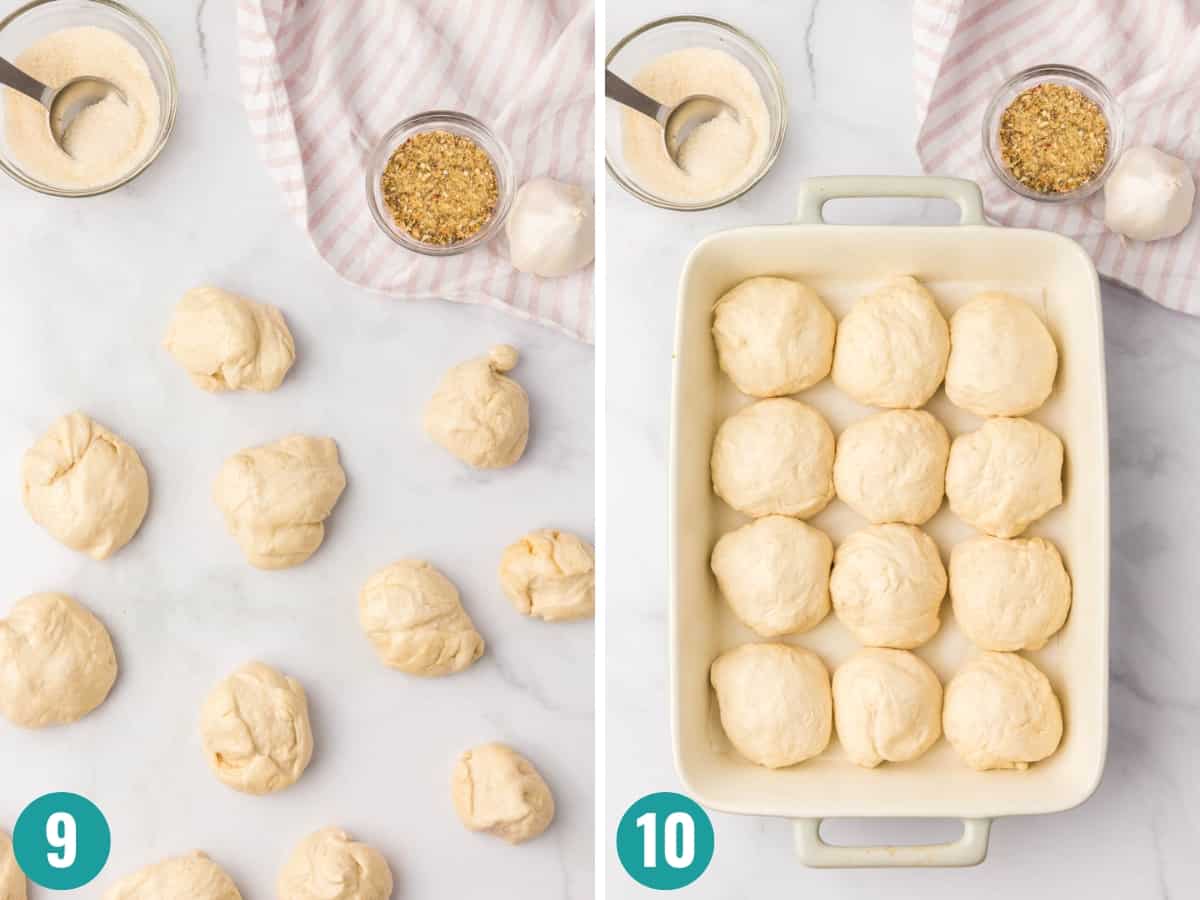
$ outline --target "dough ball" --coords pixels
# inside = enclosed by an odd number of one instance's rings
[[[145,867],[122,879],[105,892],[102,900],[173,900],[180,897],[189,900],[241,900],[241,894],[229,875],[204,853],[197,851],[189,855],[171,858]]]
[[[346,485],[345,474],[340,464],[337,446],[332,439],[292,435],[274,443],[241,451],[226,461],[215,482],[214,500],[224,515],[228,530],[237,540],[250,564],[258,568],[271,570],[291,567],[306,561],[321,544],[325,535],[324,521],[331,513]]]
[[[272,391],[279,387],[294,361],[295,351],[293,338],[280,311],[275,307],[258,303],[217,288],[203,287],[188,291],[177,304],[164,344],[167,349],[199,388],[212,392],[231,390]]]
[[[938,631],[940,624],[939,611],[947,589],[947,577],[936,543],[917,527],[900,524],[885,524],[866,528],[850,535],[837,547],[830,583],[833,608],[838,618],[863,645],[910,649],[925,643]]]
[[[755,402],[727,419],[719,428],[713,446],[711,464],[714,492],[733,508],[753,517],[777,514],[808,518],[821,511],[834,496],[832,473],[835,447],[833,432],[824,418],[812,408],[795,400],[780,398]]]
[[[943,715],[943,728],[947,739],[967,764],[976,769],[1021,769],[1054,753],[1062,738],[1063,726],[1060,703],[1044,674],[1034,665],[1017,654],[986,651],[970,659],[946,686]]]
[[[200,730],[203,747],[211,769],[222,782],[238,791],[259,795],[279,791],[296,782],[310,762],[313,749],[313,741],[305,692],[297,681],[260,662],[251,662],[238,669],[210,692],[201,710]]]
[[[519,353],[511,346],[499,345],[492,348],[489,355],[462,363],[449,370],[426,408],[424,426],[429,438],[474,468],[489,469],[508,467],[517,462],[525,450],[530,426],[528,397],[520,384],[502,374],[516,367]]]
[[[710,678],[717,695],[722,726],[735,748],[753,763],[771,768],[790,766],[820,754],[829,743],[832,727],[832,702],[829,674],[821,660],[808,650],[777,643],[742,644],[720,655],[712,664]]]
[[[1063,445],[1057,436],[1039,424],[1025,419],[996,418],[988,420],[977,431],[956,437],[952,445],[946,472],[946,492],[951,510],[960,518],[978,529],[994,536],[1008,538],[1021,534],[1026,527],[1062,502]]]
[[[1065,623],[1071,603],[1071,582],[1058,551],[1053,544],[1040,538],[1004,540],[988,536],[977,536],[956,545],[950,553],[949,581],[955,619],[961,629],[980,648],[998,651],[1039,650]]]
[[[934,671],[916,655],[903,650],[865,647],[835,670],[832,681],[836,729],[841,744],[851,761],[860,766],[872,768],[885,761],[902,762],[916,759],[925,753],[941,736],[942,687]]]
[[[981,416],[1020,416],[1039,408],[1051,393],[1058,363],[1056,346],[1047,328],[1029,305],[1007,294],[994,292],[981,294],[955,312],[951,319],[951,350],[946,376],[946,395],[955,405]]]
[[[103,560],[130,541],[139,528],[147,510],[149,495],[148,476],[137,453],[128,443],[79,412],[60,417],[25,455],[22,462],[23,502],[33,520],[66,546]]]
[[[592,546],[573,534],[548,529],[531,532],[505,550],[499,568],[499,577],[503,590],[520,614],[541,618],[549,622],[588,618],[594,615],[594,556]]]
[[[118,668],[112,641],[103,624],[85,607],[66,595],[54,593],[39,593],[22,598],[13,607],[7,620],[0,620],[0,713],[17,725],[28,728],[67,724],[78,720],[96,708],[104,701],[115,681]]]
[[[308,835],[296,846],[281,872],[278,882],[278,900],[389,900],[393,890],[393,878],[387,862],[377,850],[365,844],[353,841],[340,828],[327,827]]]
[[[360,592],[359,605],[360,623],[381,661],[386,665],[414,675],[437,676],[458,672],[472,665],[484,652],[485,642],[461,604],[458,591],[452,582],[428,562],[416,560],[402,560],[380,570],[370,577]]]
[[[468,750],[459,757],[452,776],[451,791],[454,807],[464,826],[471,831],[484,831],[501,838],[511,844],[519,844],[543,834],[554,818],[555,804],[551,790],[532,763],[508,746],[498,743],[489,743]]]
[[[807,631],[823,620],[830,610],[829,577],[833,553],[832,541],[825,533],[798,520],[784,516],[773,515],[758,519],[721,537],[712,551],[711,566],[723,596],[739,619],[761,636],[770,637]]]
[[[27,881],[21,869],[17,866],[9,836],[6,832],[0,829],[0,899],[5,900],[27,900]]]
[[[928,412],[917,410],[896,410],[876,414],[849,426],[839,436],[833,475],[838,497],[862,516],[876,524],[898,522],[920,525],[932,518],[940,508],[945,489],[945,479],[950,440],[945,428]]]
[[[800,282],[778,277],[755,277],[740,283],[717,301],[714,312],[713,332],[720,366],[743,393],[758,397],[774,397],[795,393],[816,384],[829,374],[833,357],[836,320],[815,292]]]
[[[859,403],[886,408],[918,408],[927,403],[937,390],[945,375],[950,346],[949,329],[930,292],[914,278],[903,276],[891,280],[881,288],[859,300],[839,325],[832,375],[835,384]]]

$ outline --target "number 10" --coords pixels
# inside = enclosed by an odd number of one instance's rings
[[[675,869],[681,869],[689,867],[695,858],[695,823],[690,814],[682,812],[672,812],[666,818],[663,825],[663,855],[668,866]],[[648,869],[656,868],[658,863],[657,842],[657,815],[652,812],[647,812],[637,819],[635,824],[643,833],[643,866]]]
[[[72,867],[76,860],[77,850],[76,821],[70,814],[62,812],[51,814],[46,823],[46,838],[50,848],[56,848],[47,854],[47,859],[50,866],[57,869],[66,869]]]

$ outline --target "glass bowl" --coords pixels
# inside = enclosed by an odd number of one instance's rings
[[[511,208],[515,192],[515,178],[511,156],[507,148],[486,124],[469,115],[452,111],[436,110],[415,115],[402,121],[385,134],[372,151],[366,165],[366,194],[371,214],[384,233],[396,243],[413,252],[434,256],[457,255],[488,241],[499,232]],[[496,174],[498,191],[496,207],[491,218],[481,230],[467,239],[446,245],[436,245],[419,241],[395,224],[384,202],[380,180],[388,162],[398,146],[414,134],[435,130],[445,131],[466,137],[473,141],[489,156]]]
[[[1123,121],[1119,105],[1111,93],[1101,81],[1084,70],[1066,64],[1045,64],[1024,70],[1009,78],[994,95],[985,112],[982,127],[982,138],[984,154],[992,170],[1009,189],[1026,198],[1046,203],[1062,203],[1082,200],[1100,190],[1119,158],[1123,145]],[[1020,93],[1041,83],[1055,83],[1075,88],[1098,105],[1108,124],[1109,130],[1107,153],[1103,167],[1093,178],[1071,191],[1058,193],[1039,192],[1018,181],[1004,165],[999,145],[999,132],[1001,117],[1007,108]]]
[[[4,115],[5,104],[0,101],[0,169],[27,188],[48,195],[71,198],[96,196],[110,192],[132,181],[157,159],[172,133],[177,114],[179,90],[173,59],[158,31],[142,16],[114,0],[33,0],[0,20],[0,56],[13,60],[30,45],[50,33],[66,28],[89,26],[100,27],[120,35],[139,51],[149,70],[159,97],[161,113],[157,135],[146,156],[137,166],[112,182],[89,188],[69,188],[47,183],[25,171],[13,157],[7,143]],[[8,88],[0,88],[0,94],[7,92]]]
[[[733,201],[751,189],[769,170],[779,155],[787,129],[787,102],[781,74],[764,48],[742,31],[720,20],[697,16],[674,16],[647,23],[620,40],[607,54],[606,66],[630,84],[638,72],[655,59],[669,52],[694,47],[706,47],[725,51],[747,67],[757,81],[770,116],[770,129],[768,149],[761,166],[744,184],[724,195],[710,200],[688,203],[662,197],[641,186],[625,162],[623,152],[622,106],[612,101],[606,101],[606,168],[615,181],[638,199],[658,207],[683,211],[695,211],[714,208]]]

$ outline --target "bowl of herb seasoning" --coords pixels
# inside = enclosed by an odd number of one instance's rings
[[[1034,200],[1057,203],[1082,200],[1099,190],[1119,159],[1123,134],[1120,108],[1102,81],[1081,69],[1069,65],[1051,64],[1032,67],[1009,78],[991,100],[984,117],[982,135],[985,156],[996,175],[1014,192]]]
[[[368,160],[366,192],[371,213],[382,230],[396,243],[412,251],[436,257],[462,253],[489,240],[500,230],[511,206],[514,193],[513,164],[508,150],[485,124],[471,116],[453,111],[431,111],[405,119],[389,131],[377,144]]]

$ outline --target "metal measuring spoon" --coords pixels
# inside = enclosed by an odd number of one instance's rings
[[[696,128],[726,112],[737,121],[739,115],[734,108],[718,98],[707,95],[694,95],[686,98],[674,107],[667,107],[633,87],[611,71],[606,69],[605,96],[654,120],[663,128],[664,144],[669,157],[677,166],[679,149]]]
[[[114,94],[127,104],[125,94],[113,83],[99,77],[83,76],[71,80],[58,89],[48,87],[4,59],[0,57],[0,83],[12,88],[42,104],[48,110],[50,131],[55,142],[65,153],[64,139],[66,133],[81,112]]]

